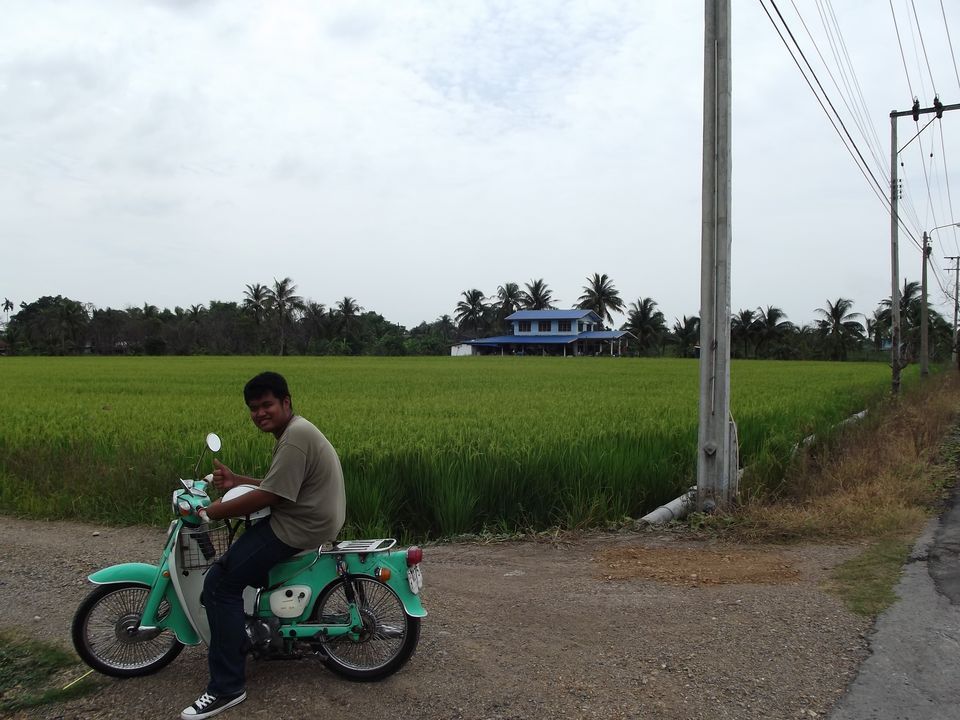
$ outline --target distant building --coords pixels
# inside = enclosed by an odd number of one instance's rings
[[[621,355],[627,341],[636,338],[628,331],[605,330],[600,317],[593,310],[571,309],[567,310],[520,310],[507,317],[512,326],[512,334],[464,341],[450,348],[452,356],[488,354],[525,354],[574,356],[603,354]]]

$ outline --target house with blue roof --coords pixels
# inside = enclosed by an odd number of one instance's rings
[[[464,341],[452,348],[451,355],[499,354],[578,355],[595,355],[600,354],[621,355],[628,340],[636,338],[628,331],[604,329],[602,319],[596,312],[586,309],[563,309],[559,310],[520,310],[505,318],[512,325],[512,334]]]

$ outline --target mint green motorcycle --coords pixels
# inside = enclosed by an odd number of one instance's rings
[[[328,547],[306,550],[274,566],[262,587],[248,587],[244,594],[247,640],[255,658],[274,659],[316,657],[335,673],[359,681],[377,680],[396,672],[411,657],[419,641],[421,618],[427,616],[419,597],[423,585],[421,548],[414,546],[398,551],[394,539],[340,541]],[[185,646],[209,642],[209,628],[201,596],[205,573],[252,518],[206,524],[199,512],[211,503],[207,492],[212,476],[203,479],[180,480],[182,487],[173,492],[172,508],[176,518],[170,524],[159,564],[126,563],[99,570],[88,577],[97,587],[84,599],[73,618],[72,639],[79,656],[94,670],[116,677],[135,677],[156,672],[174,660]],[[220,438],[211,432],[206,438],[206,449],[216,453],[221,447]],[[193,476],[198,477],[202,453]]]

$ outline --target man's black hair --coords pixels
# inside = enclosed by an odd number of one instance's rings
[[[290,395],[287,383],[284,377],[278,373],[267,371],[257,375],[246,383],[243,393],[245,402],[249,403],[250,401],[261,397],[268,393],[272,393],[278,400],[282,400]]]

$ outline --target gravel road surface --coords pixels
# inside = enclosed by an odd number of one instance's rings
[[[854,546],[753,547],[697,542],[661,530],[588,535],[495,544],[451,544],[426,547],[424,563],[426,617],[417,654],[397,675],[375,684],[356,684],[339,678],[314,661],[249,661],[247,700],[223,718],[343,718],[386,719],[655,718],[663,720],[807,718],[825,716],[845,690],[866,655],[869,624],[820,589],[829,569],[859,550]],[[97,568],[124,561],[156,562],[165,533],[152,528],[113,528],[66,522],[41,522],[2,518],[0,525],[0,628],[16,630],[68,646],[72,612],[91,587],[85,577]],[[35,718],[173,718],[203,690],[206,676],[204,649],[188,648],[169,667],[150,677],[122,681],[105,678],[98,693],[19,716]]]

